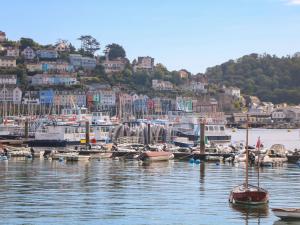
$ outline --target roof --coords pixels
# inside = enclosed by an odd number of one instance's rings
[[[15,57],[9,56],[0,56],[0,59],[7,60],[16,60]]]

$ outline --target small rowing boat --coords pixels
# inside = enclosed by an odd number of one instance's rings
[[[138,158],[139,159],[143,161],[152,161],[150,162],[159,161],[167,161],[174,158],[174,156],[171,152],[161,151],[147,151],[142,153],[141,153]]]
[[[300,208],[273,208],[272,210],[275,215],[280,218],[284,220],[300,220]]]

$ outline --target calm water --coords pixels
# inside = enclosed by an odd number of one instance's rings
[[[0,161],[0,224],[129,224],[206,224],[211,225],[220,224],[300,224],[279,222],[269,209],[235,209],[228,202],[228,196],[232,187],[243,182],[244,174],[244,165],[234,166],[227,164],[217,165],[213,163],[194,165],[184,162],[173,161],[165,163],[154,163],[147,165],[134,161],[116,161],[108,160],[73,163],[64,163],[56,161],[36,160],[20,160],[14,159],[8,162]],[[269,207],[279,207],[283,206],[300,207],[300,168],[294,165],[288,165],[284,167],[272,168],[262,168],[261,173],[261,185],[269,190],[271,197]],[[252,183],[256,184],[256,168],[250,168]]]
[[[258,138],[259,136],[265,147],[271,147],[271,145],[276,144],[283,144],[287,147],[285,148],[291,149],[300,148],[300,130],[298,129],[292,129],[288,131],[287,129],[249,129],[249,144],[251,145],[255,145]],[[245,142],[246,135],[246,131],[245,129],[241,129],[236,132],[231,132],[231,130],[227,130],[232,136],[232,141],[233,143],[238,142]]]

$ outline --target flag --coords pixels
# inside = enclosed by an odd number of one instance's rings
[[[256,148],[259,149],[261,145],[260,137],[259,136],[256,144]]]

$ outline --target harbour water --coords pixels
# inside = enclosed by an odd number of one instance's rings
[[[209,224],[297,224],[297,222],[285,223],[279,222],[269,209],[273,207],[300,207],[300,168],[292,164],[288,164],[282,167],[266,168],[260,169],[261,185],[270,191],[270,201],[269,208],[255,209],[235,209],[228,202],[228,196],[231,188],[243,182],[244,176],[244,165],[205,163],[199,165],[191,164],[186,161],[175,161],[147,164],[142,164],[137,161],[120,161],[106,160],[69,163],[39,159],[30,160],[20,159],[12,159],[11,161],[0,161],[0,224],[131,224]],[[250,143],[254,145],[258,134],[265,141],[267,146],[277,142],[292,148],[298,147],[297,140],[300,144],[299,131],[273,130],[262,131],[250,130]],[[256,177],[257,169],[252,167],[250,171],[251,183],[257,184]],[[233,134],[233,141],[243,137],[244,131],[239,130]]]

